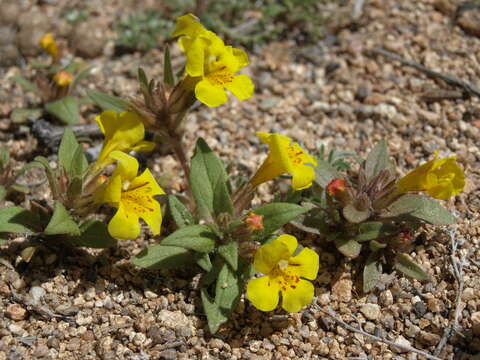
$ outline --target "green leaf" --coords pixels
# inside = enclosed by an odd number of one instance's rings
[[[382,243],[375,240],[371,240],[369,243],[369,247],[372,252],[376,252],[382,249],[386,248],[387,244],[386,243]]]
[[[82,148],[78,142],[73,132],[70,128],[65,128],[61,143],[60,144],[58,155],[59,163],[66,170],[69,177],[81,176],[88,166],[88,164]]]
[[[362,245],[354,240],[350,239],[344,239],[340,238],[335,240],[335,244],[337,248],[341,253],[347,257],[352,259],[357,257],[360,253]]]
[[[94,66],[87,66],[78,73],[75,77],[71,85],[70,86],[69,92],[71,93],[78,85],[80,82],[88,76],[89,76]]]
[[[369,218],[370,214],[370,212],[368,209],[364,210],[359,210],[351,203],[344,207],[342,212],[343,212],[344,217],[351,223],[360,223],[364,221]]]
[[[38,164],[45,169],[45,171],[49,184],[50,188],[54,194],[57,187],[57,182],[54,171],[53,170],[50,166],[48,159],[42,156],[37,156],[34,158],[34,162],[30,163],[31,166],[34,167]]]
[[[264,238],[274,232],[280,229],[281,227],[305,213],[310,209],[296,204],[288,203],[282,203],[278,202],[262,206],[254,210],[255,214],[263,216],[263,231],[259,232],[259,236]]]
[[[16,233],[20,233],[29,234],[39,232],[41,228],[40,220],[36,215],[29,211],[23,208],[19,207],[7,207],[0,210],[0,233],[9,233],[7,232]]]
[[[43,232],[47,235],[56,235],[63,234],[76,235],[80,235],[81,231],[78,225],[72,218],[66,208],[60,203],[56,202],[54,207],[54,211],[52,216],[47,226]]]
[[[358,229],[359,233],[354,240],[361,242],[377,239],[382,237],[389,236],[399,231],[395,226],[387,224],[380,222],[366,222],[359,225]]]
[[[397,270],[408,276],[416,279],[421,281],[426,280],[429,278],[428,274],[419,265],[412,261],[408,255],[400,253],[401,254],[396,254],[395,258],[396,262],[394,266]]]
[[[112,237],[109,233],[106,224],[100,221],[94,220],[89,220],[80,226],[81,235],[67,238],[68,241],[74,245],[78,246],[82,246],[92,248],[104,248],[113,247],[117,245],[117,240]]]
[[[200,216],[204,218],[211,218],[222,213],[232,213],[233,207],[226,183],[227,183],[227,175],[225,171],[223,162],[214,154],[203,139],[199,138],[197,142],[194,156],[192,157],[190,174],[189,178],[193,195],[197,204]]]
[[[209,330],[213,334],[218,330],[221,325],[227,321],[237,305],[241,294],[241,286],[242,280],[238,275],[227,263],[223,263],[218,274],[215,290],[215,301],[210,297],[205,288],[201,289],[201,293],[202,301],[207,318]]]
[[[12,80],[19,84],[24,90],[31,91],[37,94],[41,93],[40,92],[37,86],[33,83],[28,80],[22,76],[20,75],[16,75],[12,77]]]
[[[365,164],[365,174],[367,178],[367,181],[373,178],[379,174],[383,170],[391,167],[392,166],[389,160],[388,148],[385,141],[382,140],[371,150],[367,157]]]
[[[382,265],[379,259],[379,253],[371,253],[367,259],[366,264],[364,268],[363,275],[363,292],[366,293],[372,290],[379,281],[382,274]]]
[[[190,225],[194,225],[195,221],[192,214],[182,202],[174,195],[168,195],[168,208],[178,228],[181,228]]]
[[[220,326],[228,320],[228,318],[220,308],[215,302],[208,294],[205,288],[201,288],[201,296],[203,308],[205,312],[207,319],[209,330],[212,335],[217,332]]]
[[[190,264],[195,262],[195,257],[192,252],[182,247],[158,245],[153,245],[143,250],[132,259],[132,263],[137,266],[144,268],[155,269],[171,269],[180,267],[184,265]]]
[[[38,108],[32,108],[34,109],[26,108],[17,108],[12,111],[10,117],[13,123],[20,124],[26,123],[28,121],[34,121],[38,119],[42,116],[43,112],[43,110]]]
[[[5,186],[0,185],[0,203],[4,201],[7,194],[7,188],[6,190]]]
[[[388,207],[388,214],[384,217],[395,217],[407,221],[418,221],[436,225],[450,225],[456,223],[456,218],[435,200],[424,196],[411,194],[407,194],[402,196]]]
[[[198,258],[197,263],[201,268],[207,272],[211,271],[212,269],[212,265],[209,254],[208,253],[204,253]]]
[[[218,252],[223,258],[231,267],[234,271],[238,271],[238,243],[235,241],[229,241],[227,244],[223,245],[218,248]]]
[[[45,110],[62,121],[67,124],[73,124],[78,123],[80,119],[80,115],[79,102],[77,98],[72,96],[68,96],[61,99],[45,104]]]
[[[165,48],[164,59],[164,83],[172,87],[175,85],[174,77],[173,72],[169,47],[168,44]]]
[[[331,164],[326,161],[322,160],[318,160],[318,164],[315,168],[315,182],[323,188],[326,188],[329,183],[336,178],[343,178]]]
[[[217,237],[207,225],[191,225],[179,229],[161,241],[161,245],[166,246],[175,246],[198,252],[206,253],[210,252],[214,249]]]
[[[97,105],[104,110],[114,110],[118,112],[122,112],[127,110],[131,106],[128,102],[124,100],[119,97],[99,92],[90,90],[86,93],[94,102]]]
[[[9,163],[10,162],[10,158],[9,151],[6,149],[0,149],[0,171],[3,172],[6,167]]]

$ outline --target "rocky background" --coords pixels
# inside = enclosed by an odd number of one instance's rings
[[[411,246],[411,255],[428,271],[431,280],[421,283],[392,272],[369,294],[363,294],[358,283],[361,261],[347,261],[320,239],[298,233],[304,244],[319,250],[321,265],[314,304],[297,314],[259,312],[243,298],[231,322],[213,337],[208,333],[198,291],[199,269],[157,272],[145,271],[131,266],[128,259],[154,240],[149,237],[121,243],[115,250],[64,249],[60,252],[43,251],[26,264],[18,256],[26,239],[17,237],[0,248],[0,359],[332,359],[426,359],[427,354],[442,359],[480,359],[480,197],[480,94],[469,88],[407,66],[380,54],[377,47],[475,86],[480,76],[480,3],[451,0],[370,0],[362,1],[318,1],[314,12],[304,19],[277,18],[274,26],[289,25],[282,32],[266,26],[263,39],[250,36],[225,38],[247,48],[252,61],[247,71],[256,84],[255,97],[240,103],[232,97],[226,105],[212,110],[197,106],[188,119],[186,142],[190,147],[199,135],[237,172],[248,177],[266,155],[253,131],[278,131],[297,140],[313,153],[323,144],[329,148],[365,152],[384,138],[402,174],[431,158],[437,149],[442,156],[456,154],[468,177],[465,192],[445,204],[458,218],[458,225],[448,229],[423,229]],[[0,143],[8,148],[17,168],[41,154],[54,161],[55,151],[32,131],[33,123],[12,121],[10,114],[15,108],[36,105],[40,100],[11,81],[17,73],[31,78],[36,71],[30,64],[46,59],[37,44],[44,32],[52,31],[70,54],[94,66],[93,75],[81,83],[78,94],[93,89],[125,97],[138,95],[136,68],[141,65],[150,77],[162,76],[163,47],[181,6],[188,12],[196,8],[182,2],[113,0],[59,1],[1,0],[0,11]],[[153,50],[132,52],[118,45],[119,33],[115,26],[124,15],[149,9],[159,12],[166,19]],[[167,189],[180,190],[181,169],[171,154],[155,154],[144,160]],[[18,182],[35,185],[29,195],[12,199],[5,205],[25,205],[30,198],[48,199],[47,186],[41,184],[42,173],[31,171]],[[237,32],[269,16],[261,1],[232,22]],[[82,105],[82,122],[91,124],[99,110],[88,104]],[[269,199],[278,188],[264,185],[257,202]],[[179,50],[173,47],[174,65],[182,62]],[[401,349],[379,341],[379,337],[405,346]],[[204,12],[209,2],[199,2],[196,9]],[[376,338],[359,333],[345,325],[373,334]],[[404,350],[406,345],[419,351]]]

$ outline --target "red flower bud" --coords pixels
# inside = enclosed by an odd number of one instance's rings
[[[250,212],[245,219],[245,223],[250,230],[255,231],[263,230],[264,229],[263,224],[263,217],[262,215],[258,215],[252,212]]]

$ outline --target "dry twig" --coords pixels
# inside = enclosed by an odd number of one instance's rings
[[[378,342],[382,342],[388,345],[396,347],[400,349],[418,354],[424,356],[428,359],[433,360],[441,360],[441,359],[425,352],[417,349],[410,346],[399,344],[384,338],[385,337],[376,336],[365,331],[354,327],[348,324],[336,315],[334,311],[330,309],[326,311],[317,305],[314,305],[315,309],[329,316],[338,324],[348,330],[362,335],[370,338]]]
[[[463,265],[466,259],[462,258],[460,260],[457,256],[459,242],[457,238],[457,234],[456,230],[451,229],[446,232],[450,238],[451,246],[451,250],[450,259],[452,266],[452,271],[454,276],[457,283],[457,293],[455,303],[455,310],[454,314],[453,323],[445,329],[444,333],[433,355],[439,355],[447,343],[449,339],[453,334],[453,333],[458,331],[458,327],[459,319],[461,308],[461,299],[463,292],[464,287],[463,274]]]
[[[432,78],[439,78],[451,85],[456,86],[461,88],[470,95],[474,95],[480,98],[480,88],[474,85],[449,74],[432,70],[412,60],[403,57],[377,46],[375,46],[368,51],[372,53],[381,55],[392,60],[399,61],[401,64],[412,67],[421,72]]]

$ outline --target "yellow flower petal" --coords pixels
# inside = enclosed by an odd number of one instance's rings
[[[112,176],[120,176],[122,179],[122,181],[132,181],[136,176],[138,172],[139,165],[137,160],[132,156],[120,151],[112,151],[109,156],[111,158],[119,162]]]
[[[298,245],[298,241],[297,240],[294,236],[286,234],[282,234],[273,241],[272,240],[272,244],[275,246],[280,246],[276,244],[284,244],[288,249],[288,256],[290,257],[296,250]]]
[[[452,196],[457,194],[464,190],[465,182],[465,175],[462,169],[456,161],[454,156],[437,160],[438,153],[436,153],[434,159],[415,169],[399,180],[396,185],[399,192],[420,191],[424,191],[433,197],[442,200],[447,200]]]
[[[186,65],[185,70],[187,74],[193,77],[204,76],[204,69],[205,53],[207,44],[206,40],[200,37],[197,37],[191,42],[186,50],[187,61]]]
[[[265,274],[269,274],[278,264],[280,260],[288,260],[291,254],[289,248],[287,244],[281,241],[275,241],[275,240],[270,243],[264,245],[260,247],[255,254],[254,259],[254,269],[258,272]]]
[[[240,100],[244,100],[249,98],[253,95],[254,89],[254,85],[251,79],[247,75],[241,74],[235,76],[232,82],[224,84],[227,90],[228,90]]]
[[[134,213],[128,213],[120,203],[119,207],[116,213],[109,223],[108,226],[108,230],[111,236],[123,240],[129,240],[134,239],[138,237],[140,233],[140,227],[139,220],[138,216]]]
[[[252,279],[248,282],[247,287],[247,297],[252,304],[258,309],[262,311],[270,311],[274,310],[277,306],[279,301],[279,288],[277,282],[271,281],[268,276],[263,276],[263,277]]]
[[[314,251],[308,248],[304,248],[298,255],[290,258],[289,261],[289,265],[294,268],[297,274],[302,277],[310,280],[314,280],[317,276],[319,268],[319,258],[318,254]]]
[[[227,101],[228,97],[225,91],[222,87],[218,87],[211,84],[208,80],[204,79],[197,83],[195,90],[195,95],[197,99],[209,107],[215,107],[223,104]]]
[[[308,281],[304,280],[300,280],[294,287],[296,288],[288,287],[286,291],[282,291],[282,308],[288,312],[296,312],[300,311],[303,307],[311,303],[314,295],[314,286]]]
[[[317,165],[317,161],[304,150],[296,143],[292,143],[292,139],[288,137],[278,134],[270,134],[262,132],[257,133],[263,143],[268,144],[270,152],[266,160],[251,179],[250,182],[254,187],[279,175],[286,173],[290,173],[293,177],[292,188],[296,190],[300,190],[310,187],[315,177],[314,169],[307,164]]]
[[[176,20],[176,27],[173,33],[172,32],[172,37],[175,37],[184,35],[192,37],[201,32],[205,29],[196,16],[190,13],[179,17]]]
[[[118,204],[121,198],[122,184],[122,180],[120,175],[112,176],[106,184],[95,193],[94,198],[95,203],[103,203]]]
[[[144,139],[144,126],[138,115],[132,112],[124,112],[119,114],[112,110],[103,111],[101,115],[96,118],[97,123],[104,134],[105,138],[102,150],[96,162],[96,168],[100,169],[108,165],[112,161],[108,157],[111,152],[116,150],[123,151],[129,151],[138,143]]]
[[[141,175],[137,177],[132,181],[131,182],[129,188],[134,188],[148,184],[149,189],[148,192],[152,196],[166,194],[163,190],[158,184],[156,180],[151,173],[149,169],[145,169],[145,170]]]
[[[141,141],[130,149],[133,151],[144,152],[148,152],[152,151],[156,147],[156,143],[148,141]]]

